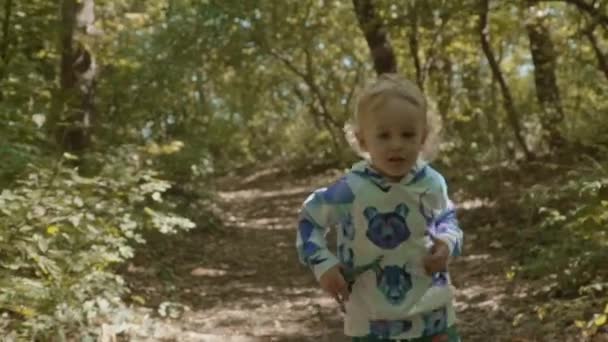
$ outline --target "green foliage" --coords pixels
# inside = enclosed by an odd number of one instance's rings
[[[32,160],[32,154],[27,152],[29,152],[29,146],[17,145],[7,145],[0,146],[0,158],[4,163],[0,171],[0,184],[7,184],[19,174],[25,170],[27,166]]]
[[[602,282],[606,275],[602,265],[608,257],[608,191],[608,173],[601,167],[593,172],[586,170],[568,172],[560,185],[535,185],[528,194],[525,206],[538,210],[538,222],[534,231],[536,237],[523,262],[523,273],[535,277],[543,277],[549,274],[555,274],[562,294],[569,296],[576,295],[591,284]]]
[[[192,223],[171,212],[201,212],[190,203],[198,188],[209,189],[211,177],[266,161],[297,167],[317,162],[334,162],[352,157],[341,130],[351,114],[358,87],[374,76],[370,53],[350,1],[95,0],[94,34],[78,34],[78,39],[93,55],[99,70],[95,83],[92,146],[76,160],[64,160],[57,166],[51,156],[60,154],[49,131],[52,104],[60,89],[59,3],[39,0],[12,1],[10,11],[0,5],[1,34],[0,53],[0,189],[0,260],[0,305],[11,319],[4,329],[22,332],[39,330],[42,338],[96,322],[97,314],[108,315],[124,291],[121,280],[112,273],[114,267],[132,255],[134,243],[142,242],[142,231],[150,229],[171,233],[188,229]],[[407,1],[383,0],[374,2],[397,57],[400,72],[413,80],[420,71],[425,92],[444,118],[446,140],[440,158],[459,168],[462,163],[490,164],[508,162],[515,157],[513,130],[503,107],[500,88],[480,47],[476,1]],[[536,245],[524,253],[524,274],[537,277],[568,270],[567,276],[559,276],[559,282],[569,295],[597,282],[597,264],[606,259],[607,175],[599,168],[592,172],[576,171],[556,184],[540,183],[521,204],[530,210],[530,221],[536,228],[523,228]],[[608,81],[600,68],[596,52],[584,32],[594,18],[565,1],[547,1],[538,7],[548,13],[547,24],[558,59],[556,74],[565,116],[558,128],[568,142],[591,148],[597,156],[608,151]],[[542,153],[540,117],[543,109],[538,105],[529,43],[521,17],[530,15],[520,2],[490,1],[490,42],[512,95],[526,141],[537,151]],[[605,28],[597,27],[594,32],[601,53],[608,55]]]
[[[296,130],[315,130],[321,133],[295,132],[298,137],[329,134],[330,140],[316,145],[309,139],[301,140],[314,155],[339,159],[347,148],[342,137],[342,125],[352,113],[353,90],[373,75],[369,51],[350,2],[334,1],[284,1],[280,3],[227,1],[99,1],[95,2],[97,34],[81,37],[94,54],[99,70],[95,98],[99,118],[96,122],[96,138],[101,144],[118,140],[139,144],[142,129],[153,123],[151,140],[158,142],[177,140],[191,142],[202,152],[183,154],[190,157],[185,164],[196,164],[202,159],[208,160],[218,172],[231,168],[289,156],[300,156],[297,143],[283,144],[287,140],[294,140],[294,123],[304,122]],[[443,114],[447,135],[455,153],[471,153],[492,161],[501,160],[513,144],[512,130],[502,107],[502,95],[481,51],[477,29],[477,9],[474,2],[437,0],[407,2],[385,0],[376,2],[377,9],[389,33],[398,61],[400,71],[412,79],[416,78],[415,57],[420,60],[426,92]],[[598,67],[595,53],[582,31],[589,23],[589,17],[574,6],[559,2],[548,2],[538,6],[549,13],[547,21],[559,59],[557,77],[566,118],[559,128],[569,140],[605,147],[605,123],[607,83]],[[4,98],[0,104],[14,122],[22,122],[34,113],[47,114],[56,86],[59,53],[56,38],[58,30],[57,9],[45,2],[33,1],[27,4],[14,1],[11,22],[16,24],[9,32],[8,59],[0,76]],[[529,143],[534,147],[539,145],[539,109],[534,95],[533,68],[525,29],[518,18],[529,13],[519,3],[493,3],[490,15],[490,40],[512,94]],[[596,36],[605,55],[606,40],[598,28]],[[410,43],[415,35],[418,46],[416,56]]]
[[[112,273],[115,266],[133,256],[133,244],[145,242],[141,234],[146,230],[156,230],[167,235],[194,228],[194,224],[189,220],[171,213],[163,205],[163,195],[170,187],[169,183],[157,178],[157,173],[142,166],[141,156],[133,146],[123,146],[98,157],[105,165],[96,176],[84,178],[68,166],[70,155],[52,169],[31,167],[27,176],[19,180],[15,189],[4,189],[0,195],[0,252],[2,261],[0,271],[0,310],[9,313],[12,320],[6,329],[15,330],[26,336],[37,336],[46,340],[63,330],[68,331],[88,326],[102,313],[108,314],[125,290],[122,278]]]

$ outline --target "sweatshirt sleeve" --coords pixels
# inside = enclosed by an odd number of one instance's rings
[[[347,213],[347,211],[354,198],[353,194],[349,187],[345,178],[343,178],[329,187],[316,190],[307,198],[303,205],[299,215],[296,245],[299,259],[302,264],[309,266],[312,270],[317,280],[329,269],[339,263],[338,259],[327,247],[326,235],[331,227],[337,225]]]
[[[429,234],[435,238],[444,242],[448,245],[451,256],[461,256],[463,240],[463,232],[459,226],[456,216],[456,211],[453,202],[449,199],[448,194],[447,185],[443,177],[439,176],[437,180],[439,184],[438,202],[439,206],[438,211],[439,213],[436,217],[433,224],[429,228]]]

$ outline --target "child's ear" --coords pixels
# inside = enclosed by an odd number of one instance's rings
[[[429,128],[425,129],[421,138],[421,145],[424,145],[425,144],[427,139],[429,135],[429,129],[427,129]]]
[[[367,152],[367,149],[365,141],[360,131],[358,130],[356,130],[354,134],[357,141],[359,145],[359,147],[363,152]]]
[[[370,221],[378,214],[378,210],[374,207],[367,207],[364,211],[363,213],[367,220]]]

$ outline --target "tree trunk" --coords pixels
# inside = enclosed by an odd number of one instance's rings
[[[586,36],[590,42],[595,53],[596,57],[598,61],[598,66],[608,81],[608,59],[605,55],[600,48],[596,38],[595,37],[592,29],[585,31]]]
[[[485,107],[486,117],[491,135],[489,141],[493,146],[497,146],[498,157],[500,158],[504,149],[501,148],[502,144],[502,140],[503,136],[499,124],[499,120],[491,113],[496,113],[498,109],[497,93],[497,83],[496,78],[492,76],[491,78],[490,91],[490,104],[483,106]]]
[[[452,62],[445,53],[445,57],[438,56],[434,63],[436,65],[430,68],[435,75],[435,84],[438,98],[437,103],[439,113],[444,121],[445,123],[447,120],[447,116],[453,100],[453,88],[452,83],[454,74],[452,70]]]
[[[526,27],[530,44],[530,49],[534,66],[534,76],[535,80],[536,94],[541,110],[541,124],[546,135],[545,139],[549,144],[550,147],[554,149],[563,145],[564,140],[559,131],[557,126],[564,120],[564,114],[561,102],[560,92],[558,87],[555,73],[556,65],[556,56],[554,46],[551,40],[550,34],[543,17],[536,13],[537,9],[533,7],[529,7],[530,15],[526,23]]]
[[[514,134],[517,142],[524,153],[527,159],[533,159],[533,155],[527,146],[522,134],[522,130],[510,91],[492,51],[490,44],[488,20],[489,5],[488,0],[480,0],[478,12],[479,18],[479,23],[478,30],[480,37],[482,48],[494,76],[498,81],[503,97],[503,104],[504,108],[507,113],[508,119]]]
[[[397,64],[395,55],[387,34],[380,17],[378,15],[371,0],[353,0],[354,7],[360,27],[365,37],[372,56],[375,70],[378,75],[385,73],[393,73],[397,72]]]
[[[60,87],[55,96],[51,113],[50,128],[56,142],[62,150],[75,153],[79,153],[83,151],[89,146],[92,123],[95,111],[94,100],[95,78],[96,74],[95,65],[92,54],[76,38],[77,29],[83,28],[83,34],[88,33],[88,28],[92,26],[94,18],[93,14],[94,0],[84,0],[78,4],[76,0],[62,0],[61,5],[61,18],[60,41],[61,56],[60,73]]]
[[[10,34],[10,22],[12,14],[12,0],[5,0],[4,13],[4,17],[2,27],[2,40],[0,44],[0,81],[4,80],[9,60]],[[3,98],[3,93],[0,87],[0,102]]]
[[[408,12],[408,18],[410,22],[410,30],[408,33],[408,40],[410,52],[414,61],[414,63],[416,74],[416,82],[419,88],[424,92],[424,78],[423,67],[420,59],[419,52],[419,44],[418,37],[419,33],[418,26],[419,19],[418,18],[418,6],[415,5],[419,2],[414,1],[409,7]]]
[[[12,14],[12,0],[5,0],[4,13],[4,17],[2,27],[2,41],[0,45],[0,58],[2,58],[2,62],[6,62],[8,54],[8,50],[10,38],[9,35],[10,26],[10,22]]]

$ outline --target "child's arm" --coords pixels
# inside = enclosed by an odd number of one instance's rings
[[[296,245],[300,262],[311,268],[317,280],[320,280],[322,274],[331,268],[339,264],[339,260],[329,251],[325,237],[329,227],[338,222],[338,211],[334,204],[327,201],[326,196],[328,189],[323,188],[316,191],[307,198],[301,210],[298,225],[298,231]]]
[[[339,223],[345,213],[344,208],[352,203],[353,195],[345,179],[342,179],[330,187],[320,189],[311,194],[306,200],[300,212],[300,217],[298,223],[298,234],[296,244],[299,259],[302,264],[309,266],[312,270],[318,281],[324,273],[341,262],[329,251],[325,237],[330,227]]]
[[[459,226],[456,216],[454,205],[448,196],[447,185],[444,178],[440,176],[439,180],[440,184],[439,204],[440,202],[440,213],[437,217],[434,224],[429,228],[429,232],[432,237],[445,243],[449,250],[449,254],[452,256],[458,256],[462,253],[463,233]]]

